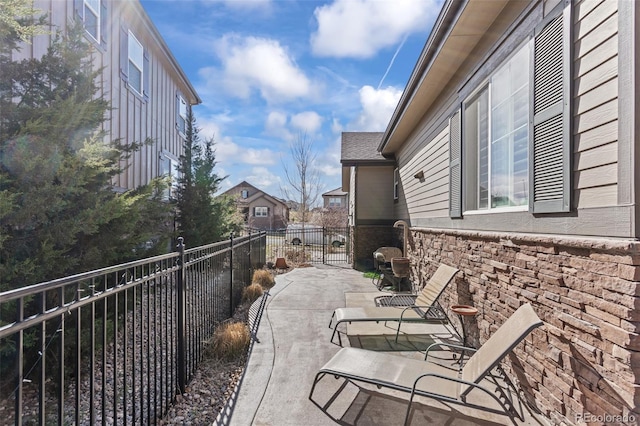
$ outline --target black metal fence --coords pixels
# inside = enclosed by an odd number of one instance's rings
[[[243,288],[250,283],[253,271],[266,263],[266,233],[254,233],[247,236],[186,250],[181,240],[176,252],[29,286],[0,294],[0,422],[4,424],[25,425],[73,424],[77,425],[154,424],[164,415],[177,393],[183,392],[203,355],[204,342],[212,336],[217,325],[232,315],[241,298]]]
[[[278,258],[285,258],[288,263],[297,264],[307,263],[314,264],[340,264],[349,262],[350,245],[349,228],[333,228],[314,226],[307,226],[303,228],[299,226],[291,225],[285,229],[267,231],[267,261],[274,262]]]

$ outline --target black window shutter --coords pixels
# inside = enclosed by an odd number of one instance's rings
[[[149,66],[150,68],[149,51],[145,47],[143,55],[143,96],[145,101],[148,102],[150,95],[149,89],[150,85],[150,71]]]
[[[270,207],[267,207],[267,216],[270,216],[270,209],[271,211]]]
[[[100,23],[100,32],[101,38],[100,43],[103,48],[106,48],[107,44],[108,24],[109,20],[108,19],[107,0],[101,0]]]
[[[120,31],[120,73],[123,80],[128,81],[128,69],[129,65],[128,54],[128,30],[125,26],[121,26]]]
[[[533,104],[533,134],[530,152],[530,210],[534,213],[566,212],[570,210],[571,181],[570,88],[571,65],[570,50],[570,41],[571,5],[564,7],[560,14],[542,25],[536,32],[534,43]]]
[[[449,166],[450,180],[450,190],[449,194],[450,214],[451,218],[462,218],[462,175],[461,154],[462,150],[461,119],[461,111],[458,109],[450,119],[449,128],[449,150],[450,162]]]

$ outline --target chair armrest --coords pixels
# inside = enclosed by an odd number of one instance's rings
[[[429,354],[429,353],[433,347],[445,346],[451,348],[453,348],[474,352],[478,350],[476,348],[468,347],[460,345],[453,344],[441,342],[437,342],[428,346],[425,353],[425,357],[424,359],[426,362]]]

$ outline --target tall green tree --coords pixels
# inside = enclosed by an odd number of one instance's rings
[[[121,194],[114,193],[111,186],[112,178],[122,171],[119,164],[141,145],[126,145],[117,140],[112,140],[101,128],[110,107],[107,101],[97,96],[97,80],[101,72],[92,63],[92,46],[84,39],[82,26],[75,26],[54,38],[46,54],[39,58],[17,61],[10,61],[11,49],[16,47],[19,33],[5,26],[0,31],[5,41],[0,48],[0,198],[0,290],[22,286],[116,263],[148,254],[148,241],[158,241],[154,248],[167,248],[160,240],[169,236],[168,219],[169,206],[161,201],[162,183],[158,182]]]
[[[236,213],[234,200],[229,197],[215,197],[214,194],[218,191],[220,184],[226,177],[219,176],[215,171],[216,164],[213,138],[202,141],[199,136],[199,130],[196,126],[196,119],[191,109],[188,109],[185,133],[184,153],[180,158],[178,168],[179,176],[175,193],[175,199],[177,210],[178,234],[183,236],[188,247],[194,247],[218,241],[225,237],[231,232],[238,232],[242,225],[242,220]]]

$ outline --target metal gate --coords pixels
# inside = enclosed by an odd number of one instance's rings
[[[284,229],[267,231],[267,261],[275,262],[277,258],[284,258],[288,264],[296,265],[309,264],[340,264],[349,263],[350,243],[349,228],[330,228],[311,225],[305,226],[293,224]]]

